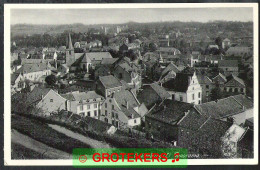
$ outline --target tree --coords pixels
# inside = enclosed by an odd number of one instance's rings
[[[223,93],[221,89],[219,89],[221,88],[217,86],[217,87],[212,89],[210,96],[212,101],[213,99],[213,101],[216,100],[223,98]]]
[[[157,47],[155,43],[150,43],[149,46],[150,50],[153,52],[157,50]]]
[[[45,80],[46,83],[51,86],[55,85],[56,81],[56,77],[54,75],[50,75],[46,77]]]
[[[219,48],[222,48],[222,38],[221,37],[217,37],[215,40],[215,44],[218,45]]]

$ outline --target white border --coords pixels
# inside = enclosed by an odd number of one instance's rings
[[[10,108],[11,104],[11,85],[10,76],[11,72],[10,65],[10,57],[11,59],[10,50],[10,10],[14,8],[17,9],[46,9],[44,8],[53,9],[74,9],[107,8],[217,8],[221,7],[222,8],[227,7],[231,8],[244,7],[249,7],[253,8],[254,36],[254,104],[254,159],[192,159],[188,160],[188,165],[254,165],[258,164],[258,84],[258,26],[258,3],[190,3],[180,3],[176,4],[170,3],[139,3],[137,4],[4,4],[4,62],[4,106],[4,163],[6,166],[15,165],[19,166],[38,165],[44,165],[42,166],[51,165],[72,166],[72,160],[11,160],[11,112]]]

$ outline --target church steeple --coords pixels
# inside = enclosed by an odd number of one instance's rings
[[[75,62],[75,57],[74,50],[71,39],[70,33],[69,33],[66,46],[66,62],[67,66],[71,67],[70,66]]]
[[[74,49],[72,43],[71,37],[70,33],[69,33],[67,41],[66,48],[71,50]]]

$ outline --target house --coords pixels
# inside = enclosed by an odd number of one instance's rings
[[[210,99],[210,95],[211,91],[214,87],[212,80],[206,75],[200,74],[198,74],[197,77],[199,83],[202,89],[202,103],[208,102],[212,99]]]
[[[224,58],[223,54],[219,54],[221,55],[211,55],[209,56],[209,60],[211,64],[218,64],[220,60],[224,60]]]
[[[58,67],[57,71],[63,73],[61,74],[65,74],[69,73],[69,68],[66,64],[62,64]]]
[[[136,97],[131,91],[127,90],[121,90],[123,91],[113,93],[111,96],[106,98],[101,107],[101,115],[100,119],[105,122],[111,124],[117,128],[121,129],[130,128],[137,126],[141,124],[141,118],[146,115],[148,111],[144,104],[140,104]]]
[[[128,51],[128,47],[125,43],[123,44],[119,47],[119,51],[123,53],[127,52]]]
[[[11,74],[11,91],[13,92],[17,92],[22,90],[26,86],[24,76],[23,78],[22,74],[18,73],[20,74]]]
[[[162,70],[160,77],[160,82],[162,83],[168,81],[168,80],[176,77],[176,74],[180,72],[181,71],[175,64],[171,63],[169,64],[168,64],[166,68]]]
[[[253,117],[253,103],[251,99],[243,95],[239,94],[239,95],[232,96],[214,101],[209,102],[198,105],[195,105],[194,108],[198,114],[208,117],[209,117],[220,120],[227,121],[240,125],[245,123],[246,119]]]
[[[109,76],[100,76],[97,82],[97,92],[98,92],[103,95],[103,96],[107,98],[109,96],[116,92],[120,92],[122,89],[122,83],[115,77],[111,75],[107,75]]]
[[[238,72],[238,61],[236,60],[220,60],[218,64],[218,68],[223,71],[227,73],[232,74],[232,73],[237,74]]]
[[[227,38],[225,38],[222,42],[222,48],[225,49],[229,47],[230,47],[231,41]]]
[[[59,111],[67,109],[66,108],[66,98],[62,97],[61,95],[54,91],[55,90],[50,89],[46,95],[40,100],[36,106],[38,108],[40,108],[41,112],[46,116],[48,116],[52,114],[53,113],[59,113]],[[36,88],[35,88],[36,90],[38,89]]]
[[[213,119],[210,117],[206,117],[197,113],[194,113],[190,111],[190,112],[186,113],[184,117],[177,123],[178,129],[177,146],[180,147],[184,148],[188,148],[190,154],[194,153],[195,154],[201,153],[199,155],[200,158],[222,158],[222,151],[221,138],[230,127],[232,124],[228,122],[219,120]]]
[[[229,56],[238,56],[242,57],[245,56],[249,56],[253,54],[253,52],[252,48],[244,46],[234,46],[236,47],[231,47],[226,51],[226,55]]]
[[[101,104],[103,100],[103,97],[99,95],[94,91],[80,92],[76,91],[71,93],[63,94],[62,96],[67,99],[66,108],[66,110],[76,114],[80,115],[84,117],[86,116],[96,118],[94,119],[99,119],[100,115],[100,110]]]
[[[246,94],[246,86],[243,80],[236,76],[232,74],[233,75],[231,75],[227,77],[227,81],[224,85],[224,91],[228,93],[228,92],[236,94],[242,93],[240,94]]]
[[[142,84],[141,80],[141,75],[139,71],[139,68],[133,63],[126,62],[122,62],[115,66],[115,67],[113,71],[113,75],[121,81],[122,80],[129,84],[127,85],[133,86],[133,88],[137,90],[140,89]]]
[[[227,81],[226,76],[225,78],[225,74],[224,76],[223,74],[219,72],[216,76],[212,77],[212,81],[215,85],[216,86],[224,87],[224,85]]]
[[[181,54],[181,52],[177,49],[173,47],[160,47],[157,51],[157,53],[161,55],[162,57],[163,58],[169,56],[169,55],[172,56],[179,54]]]
[[[71,66],[75,68],[72,70],[76,70],[77,68],[81,68],[83,70],[87,70],[85,71],[89,72],[91,68],[95,68],[95,67],[100,65],[103,59],[108,58],[112,58],[112,57],[109,52],[89,52],[91,53],[86,53],[84,54],[75,61]]]
[[[118,58],[103,58],[101,62],[101,65],[104,66],[113,67],[115,63],[120,59]]]
[[[110,68],[106,65],[102,66],[101,66],[96,69],[95,70],[94,75],[95,79],[97,79],[101,76],[106,76],[111,75],[111,73]]]
[[[153,84],[143,86],[143,90],[138,93],[137,97],[140,102],[145,104],[146,107],[150,109],[154,104],[158,104],[162,102],[167,99],[171,99],[171,95],[161,86],[156,83],[151,83]]]
[[[191,109],[193,105],[186,103],[167,99],[163,101],[162,101],[160,105],[155,106],[146,116],[145,123],[145,130],[147,134],[147,135],[156,140],[162,141],[160,140],[162,140],[170,142],[179,140],[178,139],[178,128],[177,123],[184,117],[186,112],[188,112],[190,108]]]
[[[172,99],[174,100],[188,103],[201,104],[202,100],[202,90],[201,86],[198,81],[198,79],[195,72],[191,73],[177,73],[176,78],[168,81],[163,84],[163,87],[172,95]]]
[[[46,76],[51,75],[52,71],[50,65],[47,63],[38,63],[36,64],[25,64],[20,67],[15,73],[16,74],[21,74],[24,78],[25,79],[29,80],[33,82],[37,82],[42,76]]]
[[[222,152],[224,157],[227,158],[253,158],[253,131],[247,128],[244,128],[239,126],[235,124],[233,124],[226,132],[221,139],[222,147]]]

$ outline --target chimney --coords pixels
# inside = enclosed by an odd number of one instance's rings
[[[132,114],[131,116],[132,120],[134,118],[134,114]]]

